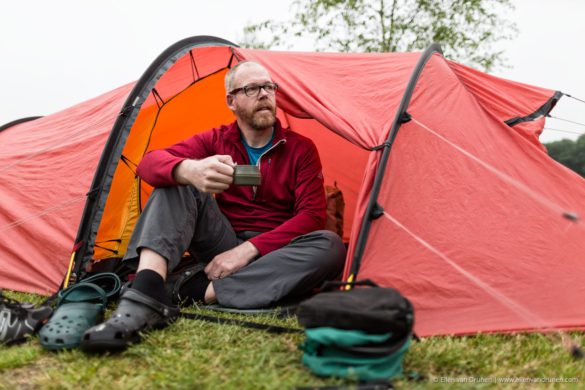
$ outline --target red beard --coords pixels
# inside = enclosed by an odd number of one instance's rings
[[[236,115],[239,117],[253,129],[256,130],[263,130],[267,128],[271,128],[274,124],[276,120],[276,110],[274,106],[267,104],[260,104],[252,110],[248,111],[241,109],[236,110]]]

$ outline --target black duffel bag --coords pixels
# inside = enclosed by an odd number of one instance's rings
[[[333,288],[347,286],[363,286],[367,288],[356,288],[349,290],[339,290],[320,293],[300,304],[297,314],[300,324],[306,328],[327,327],[350,330],[359,330],[369,333],[378,334],[391,332],[397,335],[407,335],[411,333],[414,321],[414,310],[410,301],[393,288],[381,288],[368,279],[352,283],[336,282],[327,282],[321,290],[329,290]]]

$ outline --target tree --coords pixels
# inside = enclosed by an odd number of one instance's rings
[[[447,57],[487,71],[504,64],[503,52],[492,48],[496,42],[512,38],[516,31],[515,25],[501,16],[513,9],[510,0],[295,0],[292,4],[293,16],[291,20],[282,22],[267,20],[244,28],[244,41],[242,46],[249,47],[291,48],[293,39],[312,39],[317,50],[372,52],[388,52],[422,50],[435,41],[440,43]],[[269,36],[266,42],[260,41],[259,36]]]
[[[576,141],[565,139],[545,144],[549,154],[552,158],[584,177],[585,177],[585,134],[579,137]]]

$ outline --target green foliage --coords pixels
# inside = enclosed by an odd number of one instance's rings
[[[269,20],[245,27],[242,46],[259,48],[278,47],[290,49],[296,39],[311,39],[317,51],[330,50],[348,52],[386,52],[422,50],[434,42],[440,43],[447,57],[488,71],[504,63],[502,51],[495,50],[492,45],[502,40],[509,39],[516,33],[516,26],[501,16],[513,9],[510,0],[294,0],[292,7],[292,20],[281,22]],[[269,36],[268,41],[262,42],[258,36]]]
[[[585,134],[579,137],[576,141],[565,139],[545,144],[549,154],[551,157],[560,163],[571,169],[583,177],[585,177]]]

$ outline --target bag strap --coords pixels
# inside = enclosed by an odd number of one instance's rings
[[[332,290],[336,288],[348,286],[351,287],[357,286],[376,287],[380,287],[370,279],[360,280],[351,282],[335,281],[328,281],[323,284],[320,289],[322,291],[327,291]]]
[[[266,332],[275,334],[296,333],[303,333],[304,329],[284,327],[280,326],[264,324],[253,322],[216,316],[206,315],[191,313],[181,312],[180,316],[184,318],[196,320],[201,320],[218,324],[223,324],[236,325],[253,329],[266,331]]]

